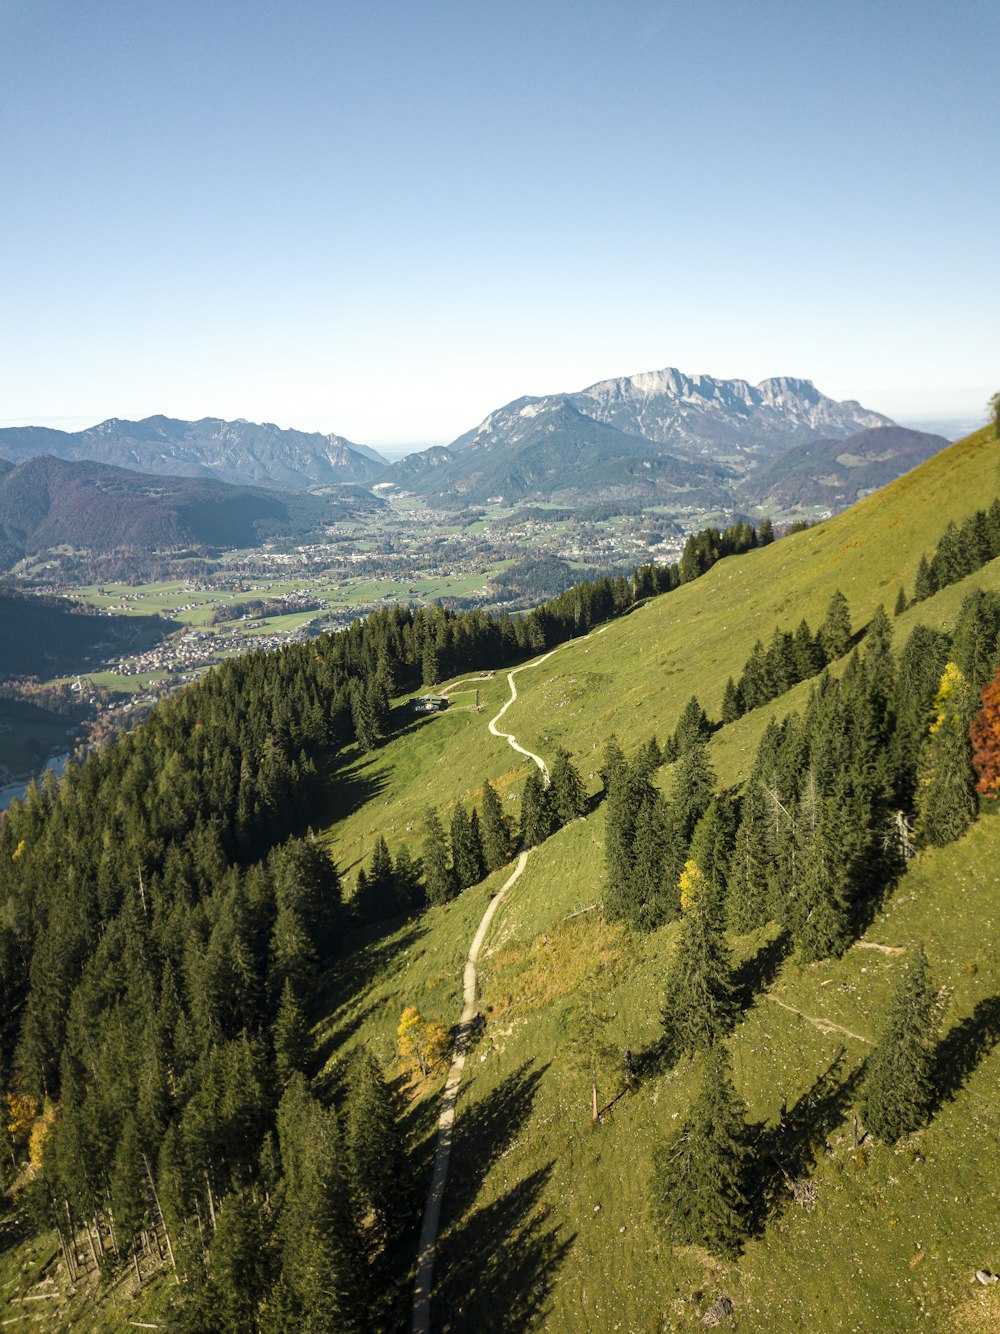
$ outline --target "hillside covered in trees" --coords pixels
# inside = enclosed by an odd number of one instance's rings
[[[7,1104],[10,1227],[26,1234],[10,1300],[24,1302],[49,1283],[62,1316],[112,1330],[128,1317],[188,1330],[408,1328],[419,1222],[466,949],[517,848],[529,853],[491,928],[458,1116],[431,1302],[434,1328],[470,1329],[692,1327],[710,1310],[748,1330],[830,1325],[832,1309],[883,1328],[947,1327],[988,1253],[998,1219],[979,1156],[996,1135],[997,945],[992,910],[1000,640],[1000,527],[995,438],[982,431],[839,518],[778,542],[746,525],[692,536],[679,563],[575,586],[522,618],[386,608],[340,634],[232,661],[159,706],[147,722],[10,811],[0,830],[0,1090]],[[406,697],[432,685],[451,701],[440,715],[415,716]],[[502,714],[528,761],[485,725]],[[850,1254],[851,1216],[869,1220]],[[964,1221],[943,1199],[972,1200]]]

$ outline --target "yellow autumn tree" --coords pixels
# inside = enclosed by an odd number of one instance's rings
[[[690,859],[686,861],[678,882],[682,912],[687,913],[692,907],[702,904],[705,896],[705,876],[696,861]]]
[[[38,1114],[38,1104],[34,1098],[25,1093],[11,1093],[5,1096],[8,1135],[15,1152],[22,1151],[28,1143],[31,1131]]]
[[[426,1077],[446,1056],[448,1048],[446,1031],[440,1023],[424,1019],[416,1007],[410,1006],[403,1010],[397,1030],[398,1050],[401,1061],[408,1068]]]

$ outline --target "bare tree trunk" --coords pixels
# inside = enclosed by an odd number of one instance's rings
[[[177,1269],[170,1237],[159,1199],[150,1165],[147,1157],[144,1152],[142,1156],[158,1216],[163,1229],[170,1264],[176,1275]]]
[[[96,1273],[100,1273],[100,1264],[92,1235],[89,1220],[84,1225]],[[98,1231],[98,1237],[100,1236]]]
[[[598,1104],[598,1093],[596,1079],[592,1079],[592,1119],[593,1123],[597,1122],[599,1117]]]
[[[207,1188],[207,1199],[211,1224],[214,1233],[216,1226],[216,1217],[215,1206],[210,1176],[206,1169],[205,1177]]]
[[[142,1287],[142,1278],[139,1264],[138,1253],[134,1245],[133,1244],[132,1252],[132,1256],[137,1282],[138,1286]]]

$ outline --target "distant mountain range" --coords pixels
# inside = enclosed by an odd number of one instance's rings
[[[890,419],[853,401],[839,402],[824,395],[808,380],[775,377],[754,386],[745,381],[692,376],[670,369],[599,382],[579,392],[519,399],[491,413],[480,425],[451,443],[407,458],[389,468],[379,480],[452,504],[538,499],[559,503],[626,500],[696,509],[735,507],[745,502],[744,483],[760,466],[769,466],[800,445],[894,427]]]
[[[362,486],[342,485],[317,494],[281,492],[271,488],[236,486],[206,478],[157,477],[89,461],[75,462],[42,455],[17,466],[0,459],[0,551],[5,568],[25,557],[62,545],[100,555],[114,551],[165,551],[173,548],[255,546],[271,539],[320,537],[329,522],[380,508],[384,503]]]
[[[0,455],[18,463],[43,453],[74,461],[87,460],[152,474],[303,491],[342,483],[412,492],[447,508],[541,501],[575,508],[582,504],[659,506],[678,516],[708,510],[842,508],[909,469],[946,443],[943,437],[906,429],[853,400],[835,401],[806,380],[779,376],[754,384],[667,369],[601,381],[577,392],[520,398],[496,410],[447,446],[435,446],[391,464],[375,451],[337,436],[213,418],[188,422],[157,415],[135,423],[114,418],[75,434],[37,427],[0,429]]]
[[[18,463],[45,454],[67,460],[88,460],[159,475],[212,478],[224,482],[300,489],[346,482],[369,484],[384,470],[388,462],[376,451],[333,434],[310,433],[264,424],[208,418],[190,422],[157,415],[135,422],[113,418],[80,432],[68,432],[33,426],[0,429],[0,456]]]

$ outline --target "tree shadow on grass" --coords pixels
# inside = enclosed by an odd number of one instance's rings
[[[757,993],[767,988],[774,979],[780,967],[792,949],[792,939],[788,932],[782,931],[773,939],[767,942],[753,955],[735,969],[732,978],[735,998],[741,1010],[745,1010],[751,1006]]]
[[[762,1230],[770,1216],[780,1211],[792,1199],[790,1183],[804,1180],[812,1174],[830,1135],[842,1121],[856,1093],[862,1073],[862,1066],[845,1072],[846,1049],[842,1047],[828,1067],[790,1108],[783,1106],[777,1127],[760,1129],[759,1177],[753,1192],[755,1208],[755,1230]]]
[[[561,1234],[542,1198],[552,1170],[551,1163],[524,1178],[493,1203],[482,1206],[449,1233],[439,1246],[437,1265],[439,1280],[432,1298],[432,1326],[444,1334],[519,1334],[536,1323],[548,1307],[552,1282],[575,1240],[575,1234]]]
[[[386,785],[385,775],[373,771],[374,754],[359,762],[355,753],[348,751],[337,757],[323,773],[320,792],[316,800],[311,822],[318,827],[328,827],[352,814],[380,794]]]
[[[933,1094],[931,1112],[936,1112],[944,1102],[952,1100],[966,1083],[979,1064],[1000,1041],[1000,994],[981,1000],[976,1006],[972,1015],[955,1024],[940,1042],[934,1054],[931,1075]]]
[[[404,917],[372,924],[354,933],[344,952],[324,976],[315,1008],[316,1014],[331,1015],[317,1044],[316,1058],[321,1069],[343,1044],[379,1006],[379,1002],[365,1003],[365,990],[382,973],[425,936],[427,928],[419,918],[408,923]]]
[[[460,1107],[456,1122],[452,1160],[444,1207],[447,1224],[438,1243],[432,1311],[433,1328],[455,1334],[479,1330],[518,1331],[526,1329],[545,1310],[551,1279],[574,1240],[561,1235],[542,1198],[552,1170],[551,1163],[526,1177],[490,1203],[475,1207],[490,1169],[512,1148],[527,1125],[544,1069],[525,1063],[476,1103]]]

